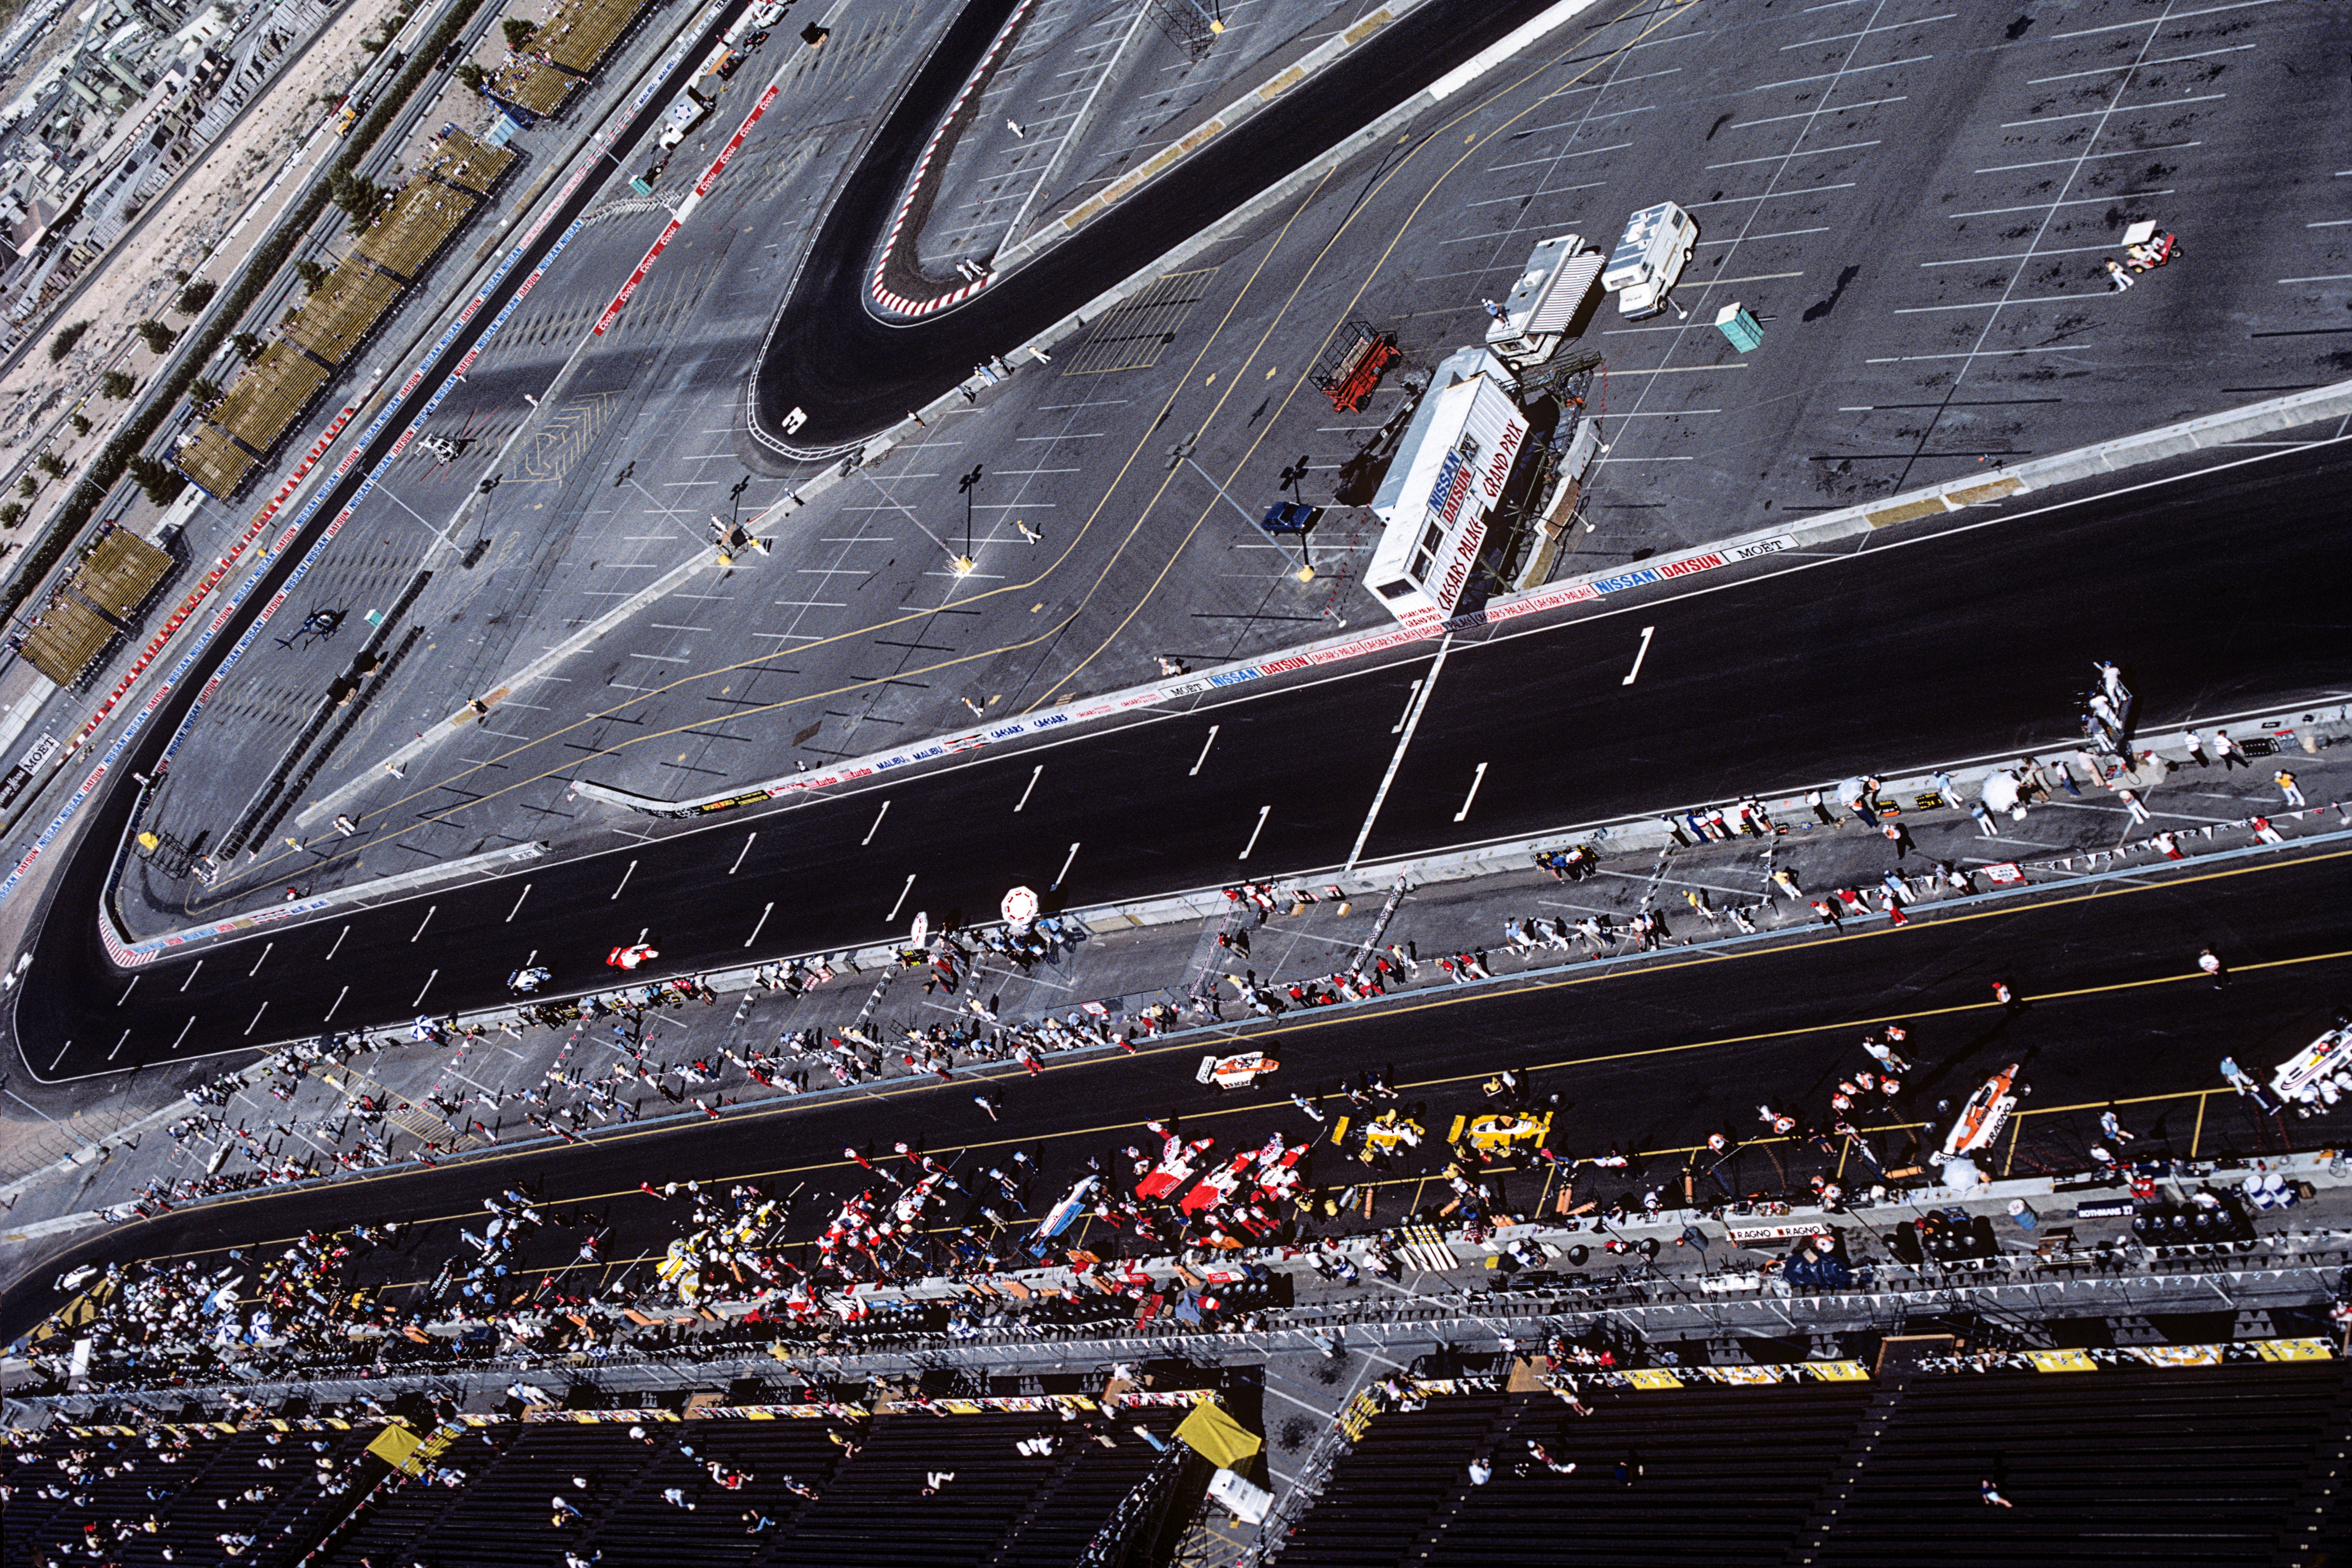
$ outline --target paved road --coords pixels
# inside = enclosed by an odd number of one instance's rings
[[[1077,242],[1050,250],[959,309],[913,324],[887,322],[871,311],[863,289],[874,265],[876,237],[886,231],[925,141],[1010,7],[1006,0],[968,7],[914,79],[862,163],[829,207],[756,373],[754,395],[761,428],[772,435],[795,405],[811,416],[790,441],[800,449],[821,452],[878,432],[955,385],[983,356],[1008,351],[1166,251],[1233,206],[1234,193],[1259,190],[1402,101],[1541,9],[1533,0],[1433,0],[1373,37],[1338,68],[1319,73],[1090,226]]]
[[[2042,498],[1988,529],[1886,538],[1861,555],[1754,570],[1743,580],[1697,581],[1559,625],[1454,645],[1365,847],[1368,859],[1514,837],[1686,801],[1781,790],[1852,770],[1906,771],[1955,756],[2002,754],[2063,734],[2093,658],[2118,658],[2133,679],[2147,727],[2341,689],[2346,610],[2327,574],[2308,569],[2332,547],[2336,494],[2352,455],[2333,447],[2060,505]],[[110,972],[94,938],[98,878],[65,877],[13,1017],[37,1078],[78,1077],[314,1033],[498,1002],[507,971],[536,956],[568,990],[594,987],[607,950],[647,932],[671,973],[883,940],[919,908],[950,921],[986,921],[1009,886],[1048,887],[1076,844],[1058,896],[1076,906],[1331,867],[1345,859],[1389,765],[1412,682],[1428,678],[1433,653],[1416,649],[1391,662],[1214,700],[755,816],[720,820],[656,841],[260,935],[123,978]],[[2218,574],[2208,552],[2147,541],[2228,540],[2232,570]],[[1623,685],[1643,626],[1657,628],[1635,685]],[[86,841],[111,847],[124,806],[115,805]],[[1457,820],[1480,763],[1488,767],[1466,817]]]
[[[1220,1101],[1192,1080],[1202,1047],[1192,1042],[1002,1076],[1003,1121],[992,1122],[971,1101],[972,1084],[905,1080],[877,1091],[600,1138],[586,1147],[529,1150],[435,1170],[196,1207],[100,1237],[51,1260],[0,1300],[0,1337],[14,1337],[54,1304],[51,1282],[78,1262],[206,1250],[396,1217],[428,1221],[390,1279],[428,1276],[491,1186],[521,1179],[551,1202],[595,1204],[617,1227],[604,1254],[618,1262],[667,1243],[678,1213],[635,1194],[640,1181],[769,1179],[802,1193],[797,1220],[814,1234],[835,1201],[871,1181],[839,1152],[915,1140],[967,1173],[1003,1164],[1017,1146],[1040,1162],[1032,1212],[1053,1201],[1095,1156],[1117,1172],[1143,1120],[1176,1113],[1227,1147],[1319,1132],[1286,1097],[1332,1092],[1340,1076],[1383,1065],[1408,1109],[1443,1139],[1453,1116],[1481,1108],[1480,1080],[1507,1065],[1529,1071],[1537,1093],[1561,1097],[1550,1143],[1563,1154],[1598,1154],[1614,1144],[1645,1158],[1627,1173],[1582,1173],[1578,1195],[1606,1200],[1664,1182],[1710,1130],[1755,1134],[1757,1100],[1821,1115],[1837,1076],[1865,1067],[1859,1037],[1889,1018],[1906,1019],[1917,1070],[1899,1114],[1864,1123],[1893,1128],[1958,1099],[2000,1065],[2018,1060],[2032,1091],[2010,1159],[2018,1172],[2081,1166],[2099,1108],[2116,1099],[2142,1149],[2213,1153],[2279,1145],[2279,1129],[2257,1124],[2232,1096],[2199,1103],[2225,1052],[2262,1072],[2320,1028],[2328,1008],[2352,998],[2352,928],[2339,898],[2347,851],[2252,863],[1832,939],[1769,944],[1737,954],[1676,955],[1556,979],[1439,993],[1260,1030],[1285,1065],[1269,1083]],[[1726,1172],[1741,1193],[1800,1185],[1825,1163],[1803,1146],[1753,1144]],[[1432,1147],[1381,1192],[1384,1221],[1422,1199],[1418,1178],[1442,1159]],[[2233,961],[2232,985],[2217,993],[2193,969],[2193,954],[2210,942]],[[1307,1179],[1335,1189],[1370,1173],[1318,1149]],[[1991,1003],[1991,979],[2007,976],[2032,1005],[2012,1016]],[[574,1243],[551,1234],[525,1261],[551,1267],[569,1258]],[[1541,1176],[1506,1176],[1507,1194],[1526,1205]],[[1882,1158],[1897,1157],[1907,1134],[1888,1129],[1874,1137]],[[2307,1142],[2331,1134],[2326,1122],[2304,1127]]]

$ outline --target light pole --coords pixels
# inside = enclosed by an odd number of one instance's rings
[[[1254,528],[1260,523],[1213,476],[1192,458],[1191,454],[1197,443],[1196,437],[1171,445],[1166,467],[1172,471],[1181,464],[1188,465],[1241,515]],[[1300,582],[1312,581],[1315,574],[1311,563],[1303,566],[1297,575]]]
[[[1301,455],[1296,463],[1283,469],[1278,478],[1278,487],[1289,489],[1298,505],[1305,506],[1301,486],[1310,471],[1309,455]],[[1315,574],[1311,558],[1311,549],[1307,528],[1303,525],[1297,531],[1301,544],[1302,566],[1298,580],[1302,582],[1311,582]]]
[[[956,568],[966,574],[975,569],[976,563],[973,542],[973,506],[972,494],[983,475],[983,467],[976,463],[972,469],[958,478],[958,488],[966,501],[966,549]]]

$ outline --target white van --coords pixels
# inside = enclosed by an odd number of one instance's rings
[[[1675,204],[1665,202],[1643,209],[1632,216],[1603,271],[1601,283],[1605,289],[1618,294],[1621,312],[1627,318],[1641,318],[1659,311],[1693,254],[1699,229],[1694,219]]]

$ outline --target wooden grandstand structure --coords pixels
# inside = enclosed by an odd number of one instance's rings
[[[76,568],[58,584],[18,637],[21,651],[37,670],[63,689],[74,689],[116,639],[130,630],[132,621],[173,569],[170,554],[125,530],[105,526]]]
[[[468,221],[515,160],[514,152],[488,144],[446,124],[428,144],[425,159],[359,235],[347,255],[319,283],[270,343],[181,439],[173,459],[182,471],[215,498],[228,500],[299,417],[327,382],[339,373],[454,235]]]
[[[526,50],[512,55],[494,71],[483,89],[487,95],[530,121],[558,114],[576,89],[593,72],[652,0],[554,0]]]

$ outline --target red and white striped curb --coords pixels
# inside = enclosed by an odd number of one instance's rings
[[[592,336],[604,335],[644,279],[651,267],[678,232],[699,201],[710,192],[717,179],[748,135],[750,131],[780,94],[780,87],[771,83],[685,200],[674,210],[672,218],[592,329]]]
[[[948,293],[927,300],[911,300],[885,288],[883,279],[904,226],[947,132],[969,100],[992,75],[998,58],[1035,1],[1020,0],[927,142],[883,244],[869,285],[870,298],[878,307],[894,315],[916,319],[961,303],[989,285],[989,274]]]

